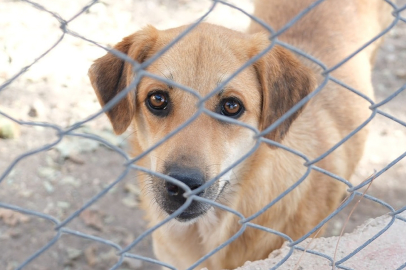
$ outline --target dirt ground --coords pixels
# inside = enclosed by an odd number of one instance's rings
[[[0,203],[11,204],[50,215],[62,221],[116,179],[124,170],[124,158],[102,145],[91,140],[66,137],[58,145],[49,150],[25,158],[19,161],[0,185]],[[83,40],[67,35],[58,46],[21,76],[0,92],[0,110],[19,120],[51,123],[62,127],[66,127],[91,115],[100,109],[87,77],[87,70],[93,60],[104,54],[103,50]],[[192,22],[204,13],[211,6],[211,1],[169,0],[103,1],[69,23],[68,28],[91,40],[107,45],[113,45],[123,37],[148,24],[164,29]],[[58,21],[47,13],[39,10],[24,2],[0,0],[0,85],[5,82],[53,45],[62,34]],[[70,229],[101,237],[123,246],[128,245],[146,229],[142,211],[137,208],[139,191],[135,181],[136,175],[132,172],[120,183],[68,225]],[[0,269],[12,270],[27,258],[51,240],[55,235],[53,223],[37,217],[19,214],[0,208]],[[53,246],[24,269],[42,270],[61,269],[109,269],[118,259],[112,246],[64,234]],[[353,183],[359,183],[375,171],[381,169],[406,151],[406,127],[379,115],[373,121],[365,155],[353,179]],[[373,78],[377,101],[383,100],[406,83],[406,23],[399,22],[390,32],[378,56]],[[55,141],[57,137],[53,129],[35,126],[11,126],[8,134],[15,139],[0,139],[0,176],[22,154]],[[368,193],[384,201],[397,210],[406,206],[406,159],[403,159],[374,181]],[[237,11],[224,7],[218,7],[209,17],[208,21],[243,31],[250,21]],[[80,131],[99,135],[115,145],[125,149],[127,133],[119,137],[114,136],[105,116],[101,116],[85,125]],[[388,209],[370,201],[363,200],[352,215],[345,231],[351,231],[358,225],[371,218],[387,213]],[[49,10],[54,11],[65,19],[69,19],[86,5],[87,1],[37,1]],[[380,109],[406,123],[406,90]],[[350,210],[346,209],[330,222],[327,235],[338,235]],[[156,265],[127,258],[120,269],[159,269]],[[151,240],[149,236],[131,251],[152,258]],[[251,0],[233,1],[250,13],[253,9]],[[406,0],[401,0],[398,5],[406,5]],[[0,118],[0,125],[6,121]]]

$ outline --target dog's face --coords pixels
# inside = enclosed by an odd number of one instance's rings
[[[152,151],[147,157],[149,169],[176,179],[183,184],[178,185],[152,175],[145,181],[143,189],[166,213],[171,214],[186,202],[184,187],[195,190],[227,169],[252,148],[255,144],[254,132],[250,129],[215,118],[203,112],[184,128]],[[286,50],[276,47],[253,65],[246,68],[204,103],[204,109],[230,119],[238,120],[259,130],[265,129],[313,89],[313,79],[310,71],[305,68]],[[147,72],[193,89],[202,97],[209,95],[212,91],[252,57],[259,53],[270,44],[265,35],[247,35],[209,24],[201,24],[146,68]],[[133,142],[139,151],[144,151],[156,144],[181,125],[193,117],[198,111],[199,98],[167,82],[163,82],[145,75],[136,88],[107,113],[117,134],[123,133],[133,122],[134,134]],[[131,65],[110,53],[96,61],[89,71],[90,79],[101,104],[104,105],[133,81],[134,76]],[[123,39],[115,48],[141,63],[157,53],[183,31],[185,27],[161,31],[149,27]],[[196,195],[212,200],[218,199],[231,187],[238,184],[238,168],[228,171],[210,186],[202,190]],[[176,218],[180,221],[188,221],[203,215],[210,208],[209,204],[193,201],[191,205]],[[299,111],[273,131],[267,134],[267,138],[281,142]]]

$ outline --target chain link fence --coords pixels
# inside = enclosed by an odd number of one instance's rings
[[[134,248],[155,230],[175,217],[189,206],[193,200],[202,201],[232,213],[240,218],[241,229],[229,240],[208,253],[188,269],[192,269],[236,239],[249,227],[254,228],[283,237],[288,243],[290,250],[289,254],[271,269],[276,269],[284,263],[295,250],[305,250],[301,243],[339,213],[352,201],[362,196],[366,199],[385,207],[392,218],[385,228],[363,244],[354,250],[349,251],[347,255],[337,261],[329,255],[311,250],[305,251],[325,258],[338,268],[343,269],[350,269],[344,264],[373,241],[388,230],[396,220],[406,222],[405,218],[399,215],[406,210],[406,205],[398,209],[376,197],[363,193],[362,189],[383,174],[406,156],[406,151],[360,184],[355,186],[348,181],[318,167],[315,164],[339,147],[370,122],[375,116],[380,115],[384,117],[389,121],[394,121],[406,128],[406,123],[380,109],[406,89],[406,83],[382,101],[376,103],[358,91],[334,78],[331,73],[372,43],[389,32],[397,23],[406,23],[406,18],[402,15],[402,11],[406,10],[406,6],[399,6],[388,0],[383,0],[393,8],[393,21],[387,28],[350,55],[334,66],[329,68],[314,57],[303,52],[292,46],[280,41],[278,37],[314,8],[326,0],[318,0],[299,14],[284,27],[277,32],[244,10],[227,2],[214,0],[209,10],[162,50],[144,62],[140,64],[121,53],[110,49],[70,29],[70,23],[85,13],[99,1],[95,0],[84,7],[72,17],[67,19],[39,4],[28,0],[22,0],[28,5],[43,12],[50,14],[60,25],[61,35],[59,39],[33,62],[5,81],[0,87],[0,94],[5,91],[18,78],[31,69],[61,43],[67,35],[83,40],[112,53],[132,64],[137,75],[133,82],[108,103],[103,109],[81,121],[75,123],[66,128],[55,124],[39,122],[21,121],[0,110],[0,115],[22,126],[34,126],[54,130],[58,138],[36,149],[27,152],[10,161],[9,166],[0,174],[0,185],[18,163],[26,158],[51,149],[59,144],[64,137],[72,136],[87,139],[94,140],[103,144],[121,156],[125,161],[124,167],[120,176],[62,221],[51,215],[35,211],[5,202],[0,198],[0,208],[7,209],[49,221],[54,224],[54,237],[45,245],[20,263],[15,269],[28,269],[30,264],[52,247],[66,234],[96,242],[110,247],[116,250],[117,262],[109,269],[119,269],[125,258],[143,261],[163,266],[170,269],[176,268],[158,260],[133,253]],[[96,203],[119,183],[133,170],[158,176],[170,182],[175,180],[165,176],[133,164],[142,158],[192,122],[202,114],[207,114],[214,118],[251,129],[256,133],[256,145],[230,168],[237,165],[252,154],[262,142],[281,148],[302,158],[307,169],[306,173],[293,185],[268,204],[255,215],[247,217],[236,211],[218,203],[197,196],[200,190],[212,184],[228,171],[226,170],[197,190],[186,190],[187,202],[162,222],[146,230],[133,241],[125,246],[103,238],[94,236],[87,233],[70,229],[68,225],[84,211]],[[207,96],[201,97],[192,89],[147,72],[145,69],[204,20],[216,7],[221,5],[227,6],[231,9],[236,9],[260,24],[269,31],[273,43],[269,47],[246,63]],[[323,70],[324,81],[309,95],[294,106],[277,121],[261,132],[239,122],[219,115],[205,109],[204,102],[217,93],[241,71],[255,62],[275,45],[280,45],[311,61]],[[198,97],[198,110],[195,115],[152,147],[140,155],[133,158],[129,156],[120,148],[108,141],[98,136],[91,134],[85,134],[78,131],[80,127],[108,111],[138,85],[143,76],[151,77],[162,82],[173,85]],[[283,145],[261,137],[274,129],[281,123],[292,115],[323,89],[328,81],[336,83],[363,98],[370,103],[371,114],[368,119],[334,146],[322,155],[312,160],[295,150]],[[285,234],[258,225],[250,222],[270,208],[303,182],[312,170],[320,172],[347,185],[349,194],[348,198],[343,204],[303,237],[295,241]],[[404,264],[397,269],[404,269],[406,265],[406,258]]]

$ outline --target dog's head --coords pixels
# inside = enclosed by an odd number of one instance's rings
[[[313,90],[314,82],[311,72],[306,68],[286,49],[276,46],[259,60],[243,70],[224,87],[204,103],[204,107],[211,112],[240,121],[262,131],[274,122],[288,110]],[[189,33],[145,69],[148,72],[193,89],[202,97],[207,95],[251,58],[259,53],[270,44],[266,34],[248,35],[210,24],[201,24]],[[217,119],[202,112],[188,125],[149,154],[147,165],[151,170],[164,174],[178,180],[193,190],[197,189],[233,164],[255,145],[254,133],[248,128]],[[140,151],[144,151],[157,143],[194,115],[198,110],[198,98],[170,83],[160,81],[145,75],[136,87],[107,113],[116,133],[121,135],[133,122],[135,147]],[[110,53],[93,63],[89,71],[92,84],[102,107],[132,82],[135,76],[132,65]],[[141,63],[153,56],[184,31],[185,27],[160,31],[150,26],[124,39],[113,48]],[[144,191],[152,197],[164,211],[170,214],[177,210],[186,200],[182,186],[161,179],[155,176],[150,176],[144,185]],[[215,200],[229,188],[238,183],[239,172],[228,171],[214,184],[198,193],[200,197]],[[181,221],[191,220],[205,213],[210,208],[209,204],[194,201],[177,219]],[[280,142],[286,134],[291,124],[299,114],[299,110],[265,137]]]

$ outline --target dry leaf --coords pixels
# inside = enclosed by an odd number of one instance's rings
[[[103,229],[103,218],[104,214],[101,213],[97,210],[93,210],[87,209],[80,214],[80,217],[86,225],[100,231]]]
[[[97,246],[92,245],[88,247],[84,252],[86,258],[87,264],[91,267],[95,266],[96,265],[98,260],[97,259],[96,253],[97,251]]]
[[[25,223],[29,221],[30,219],[29,217],[18,212],[12,210],[0,208],[0,217],[6,225],[13,226],[17,225],[19,223]]]

